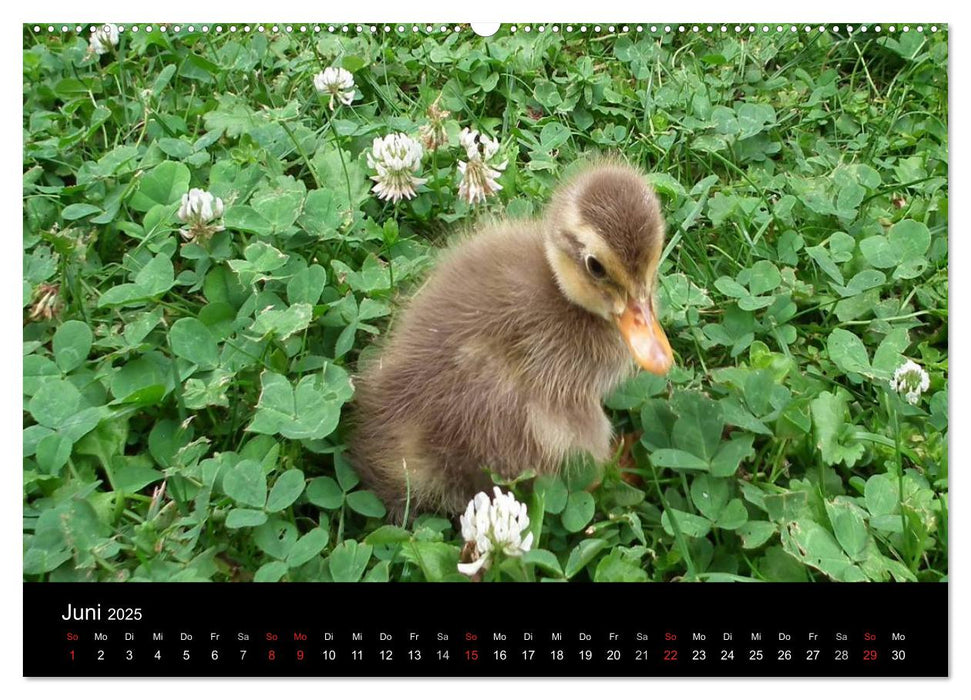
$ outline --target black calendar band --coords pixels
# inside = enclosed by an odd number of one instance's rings
[[[944,583],[882,584],[371,584],[77,584],[25,583],[24,588],[24,675],[29,676],[258,676],[355,677],[398,676],[572,676],[920,677],[948,675],[948,585]]]

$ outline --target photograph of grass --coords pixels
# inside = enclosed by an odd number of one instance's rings
[[[466,25],[71,25],[23,27],[23,573],[25,581],[946,581],[948,568],[948,42],[944,25],[805,26],[504,25],[490,38]]]

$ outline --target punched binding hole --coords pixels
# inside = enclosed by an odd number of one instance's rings
[[[475,33],[480,36],[485,37],[491,36],[497,32],[502,24],[499,23],[472,23],[470,26]]]

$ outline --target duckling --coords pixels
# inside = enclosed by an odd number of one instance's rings
[[[444,252],[424,285],[401,311],[377,360],[363,367],[355,382],[356,389],[348,456],[367,485],[387,504],[391,518],[400,522],[405,512],[437,510],[453,514],[463,511],[474,494],[491,486],[488,469],[510,480],[530,468],[539,473],[552,473],[572,454],[586,452],[602,463],[611,457],[612,426],[602,407],[602,399],[634,370],[632,359],[647,371],[665,375],[674,361],[669,342],[657,320],[653,298],[666,229],[656,195],[640,172],[627,164],[602,161],[586,166],[556,190],[541,220],[509,220],[489,225]]]

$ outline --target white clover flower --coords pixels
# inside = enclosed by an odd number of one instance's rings
[[[34,321],[45,320],[51,320],[58,315],[63,305],[59,298],[60,289],[58,284],[40,284],[33,295],[32,304],[30,308],[29,319]]]
[[[182,237],[188,241],[199,237],[207,237],[213,233],[224,230],[223,226],[211,223],[222,216],[224,212],[224,205],[221,199],[204,190],[194,188],[182,196],[182,202],[177,214],[180,221],[188,224],[188,228],[181,231]]]
[[[382,138],[375,138],[372,145],[372,150],[367,156],[368,165],[378,173],[370,178],[376,182],[372,190],[380,199],[398,202],[404,198],[410,199],[416,196],[415,188],[426,182],[428,178],[420,178],[413,175],[420,169],[423,152],[421,144],[403,133],[395,133]]]
[[[110,51],[112,47],[118,45],[119,41],[119,31],[117,26],[113,24],[106,24],[99,27],[92,33],[88,50],[97,54],[102,55]]]
[[[465,127],[460,135],[460,143],[466,150],[467,157],[470,159],[482,159],[487,160],[493,156],[498,151],[499,143],[484,134],[480,134],[477,130],[471,130]]]
[[[916,405],[919,401],[921,394],[928,390],[930,383],[929,375],[915,362],[908,360],[896,370],[890,384],[891,389],[903,395],[906,401],[912,405]]]
[[[448,137],[445,125],[445,120],[451,113],[438,107],[441,96],[439,96],[429,107],[426,113],[428,117],[428,123],[420,127],[419,134],[422,144],[427,151],[433,151],[448,143]]]
[[[469,504],[465,514],[460,517],[461,530],[463,538],[474,547],[473,555],[475,560],[470,563],[458,563],[458,570],[468,576],[473,576],[481,570],[489,568],[496,553],[500,552],[508,556],[517,557],[530,550],[533,540],[532,532],[523,536],[529,525],[526,506],[516,500],[512,493],[503,494],[497,486],[493,488],[495,496],[491,501],[488,495],[483,492],[478,493]]]
[[[338,67],[329,67],[313,77],[314,86],[318,92],[330,94],[329,106],[332,111],[335,107],[335,96],[342,104],[349,105],[353,102],[355,94],[355,85],[352,74],[344,68]]]
[[[208,223],[222,215],[224,211],[224,206],[221,199],[204,190],[193,188],[188,193],[183,195],[181,206],[178,212],[178,216],[181,221],[188,223]]]
[[[480,135],[478,131],[464,128],[460,136],[460,142],[466,151],[468,162],[459,161],[458,167],[462,177],[459,188],[459,196],[471,204],[482,202],[503,188],[496,181],[507,165],[507,160],[496,166],[491,166],[486,162],[496,154],[499,148],[499,144],[484,134]]]

